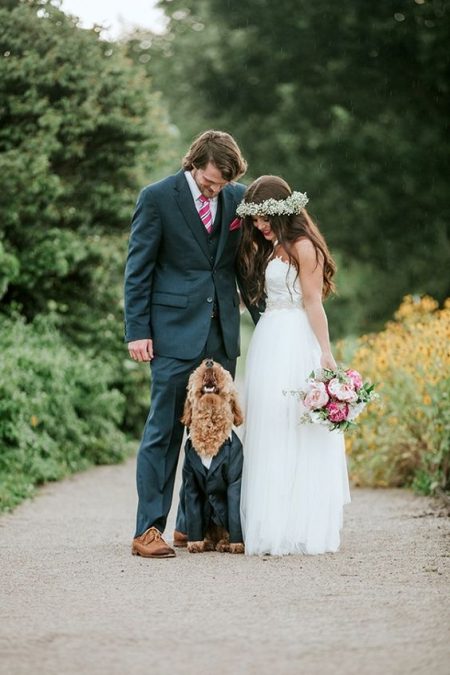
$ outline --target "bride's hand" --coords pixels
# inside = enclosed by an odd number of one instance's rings
[[[334,358],[331,352],[322,352],[320,360],[320,364],[322,368],[332,370],[336,370],[337,366]]]

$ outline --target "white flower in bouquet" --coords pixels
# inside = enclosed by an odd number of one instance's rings
[[[340,401],[352,402],[357,400],[358,396],[351,382],[343,382],[336,378],[332,378],[327,385],[328,390],[330,394]]]
[[[354,421],[364,409],[366,405],[366,403],[365,402],[361,402],[350,406],[349,411],[347,418],[348,421]]]

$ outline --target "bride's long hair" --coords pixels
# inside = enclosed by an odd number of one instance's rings
[[[286,251],[290,265],[294,267],[298,276],[300,271],[298,263],[293,253],[293,248],[296,241],[301,238],[306,238],[310,240],[315,248],[317,265],[321,264],[323,272],[323,297],[325,298],[336,289],[332,280],[336,270],[336,266],[325,241],[317,226],[310,217],[304,207],[298,215],[269,216],[271,228],[280,246]],[[238,268],[250,302],[258,304],[264,296],[265,269],[273,253],[273,243],[265,239],[261,232],[255,227],[251,216],[247,216],[243,219],[241,240],[238,255]],[[244,197],[245,202],[260,203],[270,198],[282,200],[290,196],[292,192],[288,184],[278,176],[266,175],[258,178],[247,188]]]

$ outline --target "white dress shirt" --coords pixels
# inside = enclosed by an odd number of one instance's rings
[[[190,171],[185,171],[184,174],[188,183],[197,211],[199,211],[203,204],[199,199],[202,193],[200,191]],[[218,203],[218,196],[210,199],[210,207],[212,218],[212,222],[213,224],[217,213]]]

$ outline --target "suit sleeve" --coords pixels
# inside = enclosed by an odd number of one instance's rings
[[[153,275],[161,239],[161,221],[154,195],[149,188],[145,188],[140,194],[133,214],[125,274],[125,341],[127,342],[139,339],[151,338],[150,313],[150,304]]]
[[[261,314],[265,308],[265,302],[261,301],[258,305],[252,304],[249,300],[241,277],[239,273],[238,265],[236,265],[236,277],[240,293],[243,300],[248,310],[255,325],[257,324],[260,318]]]
[[[201,541],[204,537],[203,514],[201,495],[196,477],[195,472],[189,459],[189,452],[187,449],[182,471],[185,497],[184,503],[185,507],[186,528],[188,541]]]
[[[243,462],[243,453],[241,443],[237,435],[233,433],[233,439],[230,451],[230,459],[228,469],[228,486],[227,491],[228,513],[228,526],[230,539],[230,543],[239,543],[243,542],[243,538],[241,526],[240,513],[241,481]]]

